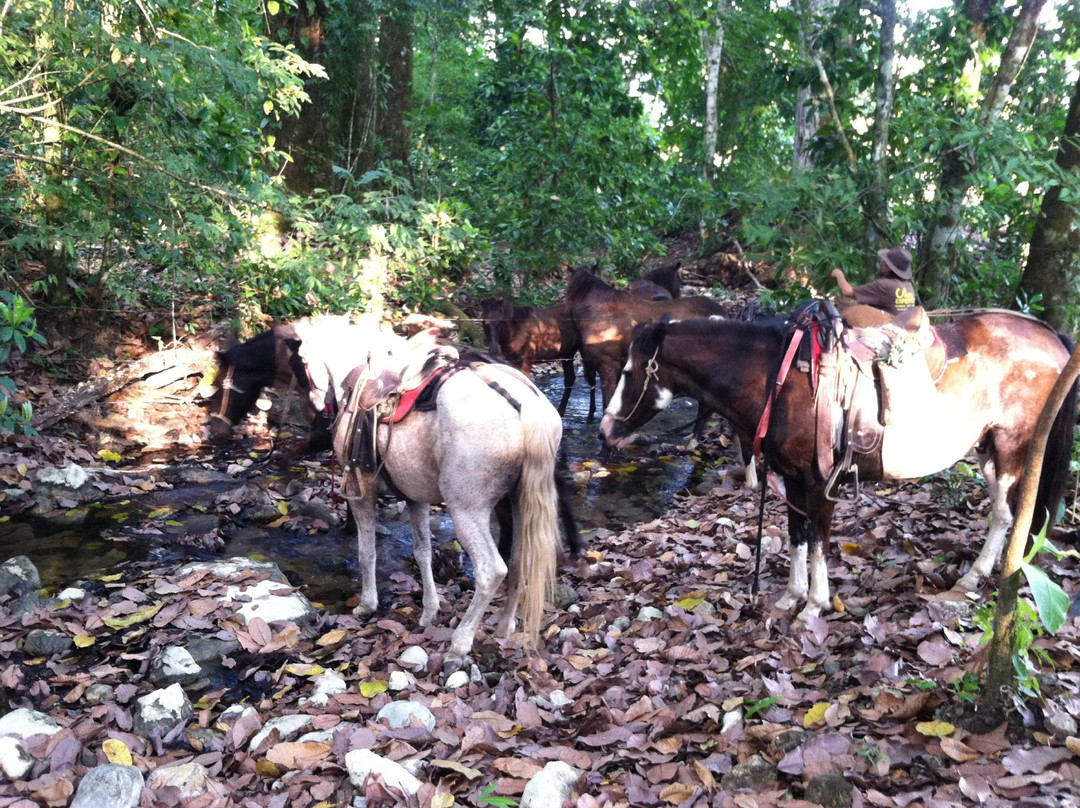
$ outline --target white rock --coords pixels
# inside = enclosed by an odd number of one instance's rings
[[[388,680],[388,689],[392,692],[399,692],[407,689],[412,686],[414,681],[410,675],[404,671],[396,670],[390,673]]]
[[[154,728],[163,736],[179,723],[190,719],[195,715],[190,701],[179,683],[174,683],[168,687],[151,692],[137,700],[138,708],[135,718],[135,732],[149,736]]]
[[[285,620],[300,623],[309,622],[315,618],[316,614],[314,607],[305,595],[293,590],[289,585],[266,579],[251,585],[234,585],[227,588],[223,598],[227,602],[232,603],[242,596],[244,600],[236,605],[236,612],[246,623],[255,617],[259,617],[268,623]]]
[[[139,804],[144,781],[142,773],[136,767],[111,764],[102,764],[89,770],[80,783],[70,808],[136,808]]]
[[[429,655],[424,649],[419,646],[410,646],[402,651],[397,661],[404,668],[415,673],[421,673],[427,670]]]
[[[248,751],[253,752],[263,740],[267,738],[273,730],[277,730],[281,741],[286,741],[294,737],[311,724],[312,720],[310,716],[296,714],[280,716],[271,719],[265,723],[263,727],[254,737],[249,744]]]
[[[148,788],[155,791],[166,787],[173,786],[179,789],[181,799],[186,800],[196,797],[206,792],[209,787],[208,769],[200,764],[191,762],[183,764],[159,768],[153,771],[146,784]]]
[[[41,483],[61,486],[75,490],[79,488],[88,481],[89,475],[81,466],[72,463],[63,468],[41,468],[36,475],[36,480]]]
[[[573,797],[575,787],[582,774],[580,770],[574,768],[562,761],[553,761],[546,764],[542,770],[531,778],[522,793],[519,808],[562,808],[563,803]]]
[[[0,719],[0,736],[16,735],[25,738],[40,734],[51,736],[62,730],[60,725],[49,715],[25,708],[20,708],[8,713]]]
[[[347,682],[335,671],[328,670],[313,679],[313,693],[311,697],[301,699],[299,703],[320,707],[326,706],[333,695],[347,692]]]
[[[548,700],[554,707],[559,708],[567,707],[574,704],[575,700],[566,696],[565,692],[559,688],[550,692],[548,696]]]
[[[470,677],[468,672],[464,670],[459,670],[452,673],[447,679],[445,683],[445,689],[452,690],[466,686],[470,683]]]
[[[725,733],[730,729],[738,725],[743,719],[743,712],[742,708],[738,708],[725,713],[722,721],[721,734]]]
[[[29,772],[33,764],[33,758],[23,747],[19,740],[13,736],[1,736],[0,741],[0,769],[8,780],[15,781],[24,779]]]
[[[86,597],[87,593],[86,590],[78,587],[67,587],[57,595],[58,599],[63,600],[79,601]]]
[[[434,730],[437,722],[431,711],[424,705],[410,701],[392,701],[383,706],[377,714],[377,720],[385,720],[390,728],[404,728],[412,725],[413,717],[430,732]]]
[[[645,606],[640,609],[635,619],[636,620],[642,622],[650,622],[662,618],[665,614],[660,610],[651,606]]]
[[[169,646],[161,650],[151,663],[150,672],[151,681],[156,683],[191,682],[197,680],[203,671],[187,649],[175,646]]]
[[[362,789],[370,776],[378,776],[386,786],[397,788],[407,795],[415,795],[422,784],[418,779],[399,764],[379,756],[369,750],[354,750],[347,753],[345,760],[350,779],[355,788]]]

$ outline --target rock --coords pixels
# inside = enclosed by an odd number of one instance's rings
[[[523,791],[519,808],[561,808],[564,802],[573,798],[576,785],[583,772],[562,761],[553,761],[546,764],[542,770],[531,778]]]
[[[198,635],[188,640],[184,646],[196,664],[202,667],[207,666],[219,665],[222,659],[231,655],[241,647],[238,641],[228,640],[215,636]]]
[[[36,614],[42,611],[47,607],[41,595],[38,591],[32,591],[25,594],[8,603],[7,606],[12,615],[19,617]]]
[[[165,686],[176,683],[183,684],[197,681],[203,672],[187,649],[174,646],[169,646],[162,649],[152,661],[149,670],[149,678],[152,683],[158,686]]]
[[[318,707],[326,706],[333,695],[346,692],[348,688],[346,681],[335,671],[328,670],[313,679],[313,693],[311,697],[301,699],[299,704],[306,704]]]
[[[134,733],[146,737],[156,730],[159,735],[163,737],[177,725],[191,720],[194,715],[193,707],[180,685],[176,683],[166,688],[157,690],[138,699],[134,717]]]
[[[428,666],[429,656],[427,652],[422,648],[418,646],[409,646],[402,651],[397,660],[398,663],[407,670],[417,673],[421,673],[426,671]]]
[[[70,808],[136,808],[139,804],[144,781],[142,773],[133,766],[103,764],[90,769],[80,782]]]
[[[1068,713],[1059,711],[1050,715],[1045,718],[1044,725],[1046,731],[1059,741],[1063,741],[1067,738],[1076,736],[1080,730],[1076,719]]]
[[[83,694],[83,700],[87,705],[92,706],[104,703],[112,699],[114,688],[110,685],[102,683],[94,683],[87,687]]]
[[[637,615],[634,619],[640,622],[649,622],[663,618],[664,614],[662,611],[654,607],[646,606],[640,609]]]
[[[0,741],[0,770],[11,781],[23,780],[31,770],[33,763],[33,758],[23,747],[19,740],[13,736],[1,736]]]
[[[552,600],[556,609],[560,610],[564,610],[579,601],[579,596],[576,588],[564,583],[558,583],[552,595]]]
[[[379,756],[368,749],[352,750],[346,754],[345,761],[351,782],[355,788],[362,791],[369,777],[378,776],[386,786],[398,789],[407,795],[415,795],[422,785],[416,777],[399,764]]]
[[[314,621],[317,616],[316,610],[306,596],[294,590],[287,584],[283,584],[270,580],[264,580],[251,585],[228,586],[224,597],[227,602],[234,602],[243,597],[235,611],[246,623],[255,617],[259,617],[268,623],[279,621],[290,621],[302,624]]]
[[[755,754],[746,760],[736,765],[721,778],[721,790],[730,791],[742,789],[748,789],[752,791],[763,791],[778,780],[778,770],[759,755]]]
[[[39,486],[50,486],[74,492],[81,488],[91,479],[84,468],[72,462],[67,466],[62,468],[54,467],[40,469],[34,477]]]
[[[27,634],[22,643],[22,650],[29,656],[44,656],[48,657],[64,654],[73,647],[73,639],[65,633],[51,629],[34,629]]]
[[[807,801],[818,804],[826,808],[851,808],[854,800],[854,786],[841,774],[833,772],[814,776],[807,785],[804,796]]]
[[[31,592],[36,592],[41,586],[40,576],[37,569],[27,556],[15,556],[0,564],[0,596],[9,595],[13,597],[19,597]]]
[[[408,689],[413,685],[414,681],[410,675],[404,671],[396,670],[391,672],[388,678],[388,689],[392,692],[399,692]]]
[[[57,599],[60,601],[68,600],[73,602],[81,600],[87,596],[87,591],[80,587],[76,587],[67,587],[57,595]]]
[[[180,799],[184,801],[194,798],[206,792],[209,786],[209,780],[207,768],[194,762],[184,764],[155,769],[147,782],[147,787],[156,792],[162,788],[171,787],[178,789]]]
[[[556,689],[551,691],[548,695],[548,700],[552,706],[558,709],[571,706],[575,703],[575,700],[567,696],[564,691],[560,689]]]
[[[464,670],[459,670],[452,673],[446,678],[445,687],[448,690],[454,690],[461,687],[467,686],[470,682],[470,678],[469,673]]]
[[[414,719],[430,732],[434,730],[437,722],[431,711],[424,705],[410,701],[392,701],[383,706],[376,716],[377,720],[384,720],[391,729],[401,728],[411,726]]]
[[[292,715],[285,715],[273,718],[266,722],[260,731],[253,737],[248,746],[248,752],[254,752],[264,740],[268,738],[272,732],[276,730],[281,741],[286,741],[296,737],[299,733],[311,724],[312,716],[294,714]]]
[[[17,736],[25,738],[40,734],[51,736],[62,730],[60,725],[49,715],[25,708],[19,708],[3,716],[0,720],[0,736]]]
[[[804,730],[798,729],[791,729],[783,732],[777,736],[774,742],[777,748],[786,753],[796,748],[806,741],[810,734]]]

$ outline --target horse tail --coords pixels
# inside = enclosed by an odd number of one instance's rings
[[[520,402],[524,441],[524,455],[517,493],[520,527],[516,557],[520,607],[524,633],[532,640],[538,636],[545,602],[554,588],[559,544],[559,500],[556,485],[556,463],[562,431],[561,417],[543,394],[530,385],[530,390]]]
[[[1033,530],[1037,531],[1043,527],[1045,514],[1047,530],[1053,524],[1059,506],[1067,487],[1074,431],[1080,406],[1080,395],[1078,391],[1078,383],[1074,382],[1062,403],[1053,423],[1046,444],[1033,519]],[[1058,336],[1070,356],[1074,348],[1074,342],[1067,336],[1059,332]]]

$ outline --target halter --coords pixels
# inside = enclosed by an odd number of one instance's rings
[[[626,422],[632,417],[640,405],[649,386],[650,379],[654,380],[658,380],[658,368],[657,356],[660,349],[660,345],[658,345],[653,354],[646,364],[645,369],[645,380],[638,398],[630,412],[626,416],[609,415],[612,420],[620,422]]]

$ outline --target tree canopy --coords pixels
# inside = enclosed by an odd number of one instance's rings
[[[118,307],[175,302],[191,317],[201,308],[250,321],[380,304],[419,310],[458,289],[498,289],[535,302],[554,296],[562,264],[597,260],[619,278],[662,249],[662,235],[689,229],[702,233],[709,249],[721,247],[770,264],[784,298],[833,293],[828,270],[872,271],[875,248],[903,242],[921,257],[916,279],[933,305],[1042,309],[1039,281],[1020,282],[1043,196],[1052,189],[1069,223],[1078,188],[1076,173],[1058,159],[1077,70],[1080,12],[1075,4],[1042,0],[924,5],[887,0],[872,7],[849,0],[625,2],[621,0],[533,3],[475,0],[458,3],[354,1],[177,4],[79,3],[75,8],[30,0],[0,10],[0,169],[8,192],[0,200],[0,268],[6,285],[51,305]],[[1068,274],[1069,292],[1052,300],[1056,323],[1076,326],[1075,243],[1066,227],[1065,254],[1050,277]],[[1032,25],[1030,42],[1014,50],[1025,17]]]

